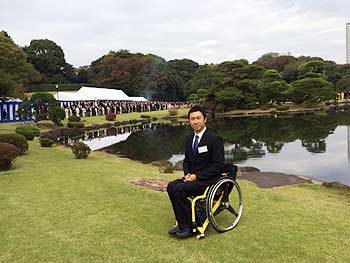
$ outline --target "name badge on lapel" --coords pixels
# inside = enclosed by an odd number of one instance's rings
[[[208,150],[207,146],[200,146],[202,147],[198,147],[198,151],[199,153],[203,153],[208,152]]]

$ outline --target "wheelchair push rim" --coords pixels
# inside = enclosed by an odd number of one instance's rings
[[[233,229],[238,223],[241,217],[243,209],[242,195],[241,190],[237,182],[231,178],[224,178],[220,180],[209,189],[208,196],[206,203],[206,214],[209,221],[213,228],[218,232],[225,232]]]

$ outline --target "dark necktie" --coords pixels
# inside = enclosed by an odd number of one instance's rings
[[[199,141],[198,143],[199,136],[197,135],[195,135],[195,139],[193,144],[193,148],[192,149],[194,154],[196,154],[196,152],[198,145]]]

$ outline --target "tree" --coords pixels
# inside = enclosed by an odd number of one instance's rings
[[[223,76],[222,73],[217,70],[217,66],[215,65],[210,65],[206,64],[201,66],[200,66],[193,76],[193,78],[185,84],[184,93],[186,97],[189,94],[196,93],[198,89],[206,89],[208,90],[213,87],[217,85],[223,80]]]
[[[325,72],[326,80],[331,82],[335,85],[342,77],[341,71],[340,68],[335,62],[331,61],[325,61],[324,64],[325,68]]]
[[[338,92],[349,91],[350,89],[350,76],[348,75],[349,76],[345,76],[340,79],[336,84],[336,89]]]
[[[263,71],[262,67],[258,65],[251,64],[240,68],[235,69],[231,71],[232,75],[235,80],[252,79],[261,79],[263,75]]]
[[[233,70],[246,67],[249,63],[247,60],[243,59],[240,60],[230,61],[221,62],[223,63],[219,64],[217,68],[220,72],[225,73],[231,73]]]
[[[271,52],[264,54],[260,57],[259,57],[257,61],[268,61],[272,60],[272,59],[277,57],[281,55],[280,54],[276,52]]]
[[[199,99],[197,94],[193,93],[194,94],[191,94],[187,97],[187,101],[190,103],[197,104],[199,103]]]
[[[280,72],[284,72],[283,71],[288,64],[296,62],[297,60],[295,57],[291,56],[287,56],[283,55],[283,56],[272,57],[269,59],[262,59],[255,62],[255,64],[256,64],[266,69],[274,69]]]
[[[183,95],[184,86],[183,82],[179,75],[170,68],[164,59],[152,54],[145,55],[140,53],[133,54],[124,49],[116,52],[112,51],[92,63],[91,67],[88,70],[89,83],[94,83],[99,86],[108,88],[121,89],[129,95],[132,96],[144,96],[149,99],[156,100],[175,101],[184,99],[184,93]]]
[[[37,72],[32,68],[30,64],[26,63],[26,56],[22,49],[16,45],[8,35],[7,33],[2,31],[0,34],[0,97],[12,96],[16,94],[17,97],[24,97],[23,88],[22,90],[23,84],[31,80],[31,78],[35,79],[37,76]]]
[[[298,67],[303,63],[300,61],[295,61],[287,64],[284,68],[282,74],[283,80],[284,80],[288,83],[290,83],[298,79],[299,74]]]
[[[296,103],[299,104],[304,102],[309,103],[317,103],[323,101],[329,100],[335,98],[335,91],[332,83],[327,81],[322,78],[303,78],[292,83],[291,100]]]
[[[299,74],[299,78],[320,78],[325,76],[325,65],[324,61],[318,60],[312,60],[300,65],[298,68]]]
[[[78,70],[77,76],[78,82],[79,83],[87,83],[88,81],[88,68],[86,67],[80,67]]]
[[[25,51],[28,57],[28,62],[33,64],[34,68],[44,75],[50,83],[55,83],[60,81],[64,81],[65,74],[65,70],[68,65],[65,60],[65,56],[63,51],[61,47],[57,45],[54,41],[46,39],[40,39],[38,40],[32,40],[29,46],[24,47],[24,51]]]
[[[280,73],[275,70],[267,70],[264,74],[263,80],[261,84],[259,86],[261,93],[260,97],[262,102],[265,103],[271,102],[272,103],[276,102],[279,103],[286,101],[289,93],[290,93],[290,87],[282,78],[280,74]]]
[[[236,108],[239,102],[243,97],[242,94],[237,88],[233,87],[228,87],[215,93],[215,97],[218,102],[218,108],[224,110],[235,108]]]
[[[259,81],[257,80],[245,79],[240,81],[239,81],[235,84],[237,84],[237,89],[239,89],[243,95],[243,99],[240,101],[239,108],[249,109],[253,109],[257,108],[259,104],[259,100],[260,92],[258,88]]]
[[[42,92],[43,93],[35,93],[31,96],[30,101],[26,101],[22,103],[19,107],[17,111],[17,115],[21,117],[33,117],[36,122],[49,119],[56,125],[61,125],[61,121],[65,118],[65,113],[63,109],[59,105],[59,104],[50,93],[46,93]]]
[[[199,67],[199,64],[196,62],[189,59],[184,59],[178,60],[180,59],[174,59],[176,60],[171,60],[167,62],[167,65],[180,76],[184,84],[185,83],[186,83],[193,78],[194,73],[196,72]]]

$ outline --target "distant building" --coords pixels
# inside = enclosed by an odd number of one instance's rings
[[[350,64],[350,22],[346,24],[346,63],[349,64]]]

